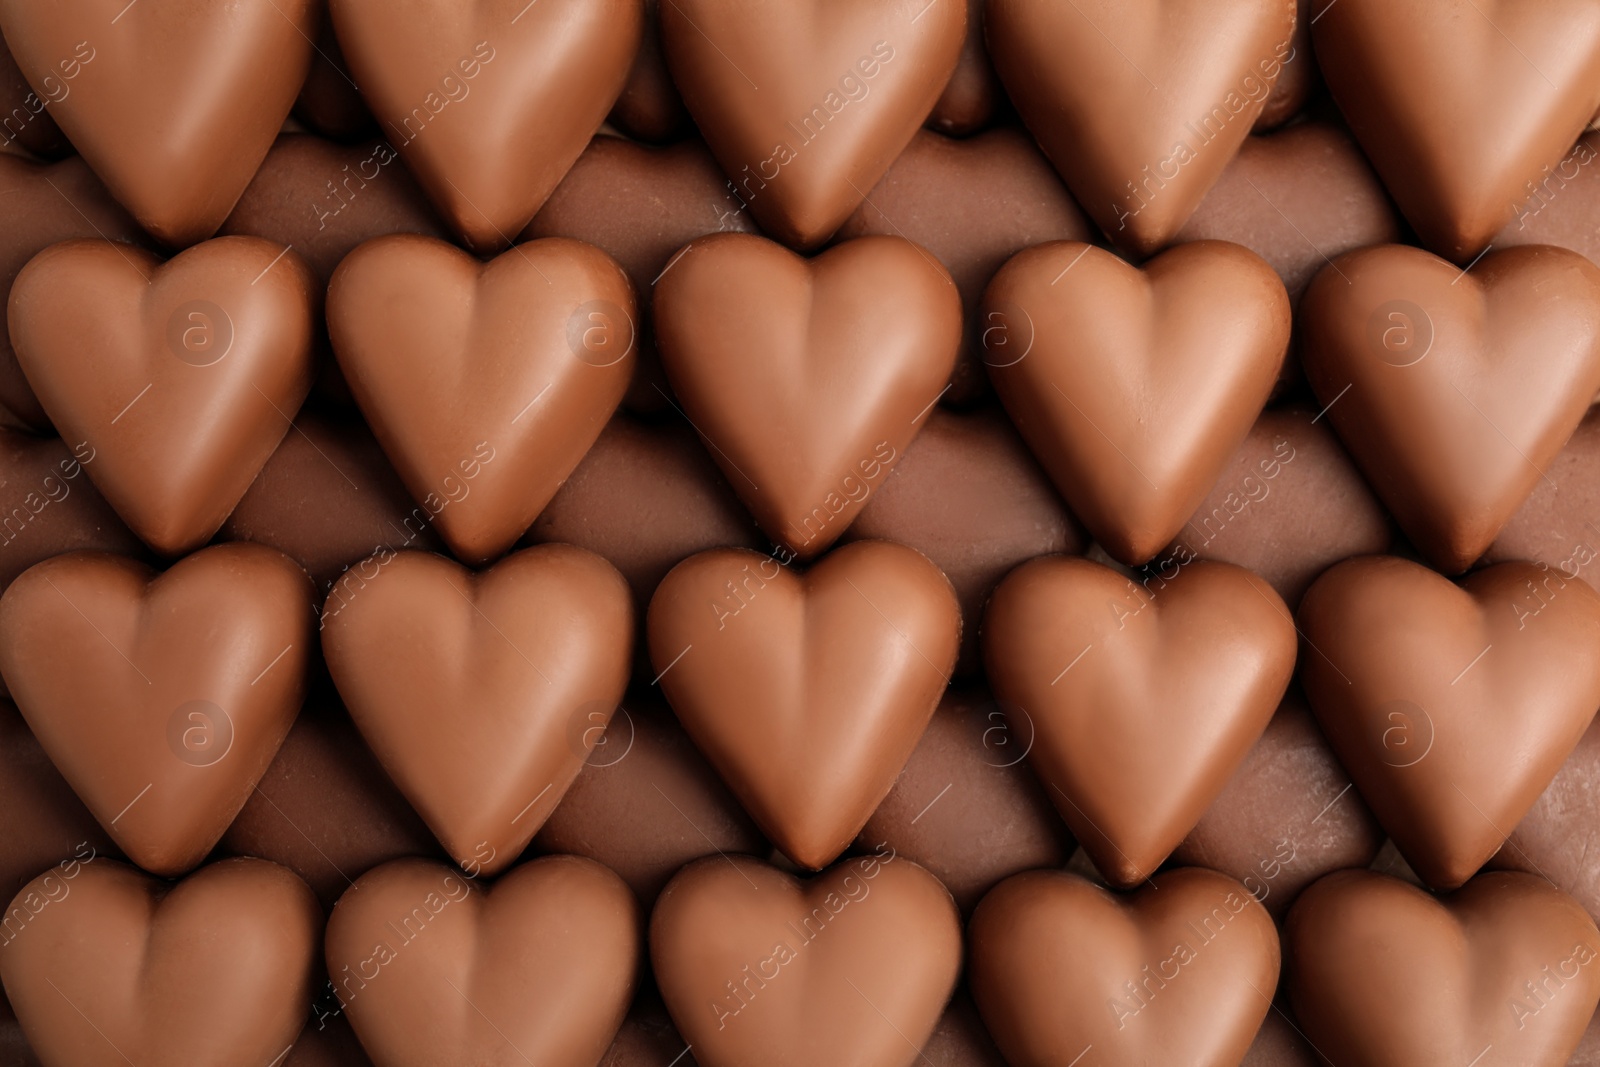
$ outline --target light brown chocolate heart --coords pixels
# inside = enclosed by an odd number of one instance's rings
[[[1050,0],[990,0],[985,11],[987,42],[997,70],[1021,116],[1085,210],[1117,246],[1144,257],[1168,244],[1209,190],[1250,131],[1291,54],[1296,0],[1078,0],[1064,5]]]
[[[734,0],[673,0],[660,8],[662,43],[675,84],[733,187],[768,234],[799,250],[824,243],[860,204],[929,115],[955,69],[967,31],[967,6],[963,2],[820,0],[754,5]]]
[[[97,458],[86,466],[90,478],[131,529],[157,552],[174,557],[202,546],[219,529],[282,439],[312,383],[312,329],[320,294],[308,266],[290,249],[257,238],[227,237],[196,245],[164,264],[149,253],[105,240],[71,240],[47,248],[24,267],[11,289],[8,316],[11,339],[28,382],[63,439],[91,447]]]
[[[1389,557],[1366,557],[1338,564],[1307,591],[1297,618],[1306,643],[1299,675],[1323,731],[1369,806],[1419,877],[1437,890],[1460,886],[1501,846],[1582,736],[1600,703],[1600,598],[1585,581],[1540,564],[1503,563],[1470,574],[1459,587],[1420,565]]]
[[[898,237],[873,236],[847,241],[808,261],[760,237],[723,233],[688,244],[660,278],[654,300],[656,332],[664,368],[685,411],[733,487],[768,535],[803,558],[815,557],[837,539],[894,467],[947,384],[962,338],[960,297],[947,271],[920,247]]]
[[[754,1062],[779,1067],[827,1064],[831,1067],[912,1067],[956,984],[961,958],[960,920],[949,894],[933,875],[884,847],[876,852],[843,862],[806,882],[747,857],[709,857],[690,864],[665,887],[650,920],[650,945],[653,968],[672,1018],[701,1067],[737,1067]]]
[[[1332,94],[1368,157],[1425,246],[1462,264],[1481,252],[1573,145],[1600,104],[1600,11],[1581,0],[1550,0],[1537,4],[1484,0],[1431,0],[1425,3],[1394,3],[1389,0],[1341,0],[1311,20],[1318,62]]]
[[[473,251],[486,255],[507,248],[551,193],[601,125],[624,86],[642,33],[642,0],[490,0],[330,0],[330,16],[349,69],[384,132],[439,209]]]
[[[1535,485],[1579,423],[1600,385],[1600,269],[1575,252],[1542,245],[1491,252],[1465,272],[1421,249],[1389,244],[1339,256],[1317,276],[1302,300],[1304,369],[1339,436],[1377,493],[1416,546],[1443,572],[1458,573],[1483,554]]]
[[[1426,1064],[1534,1065],[1555,1067],[1569,1063],[1600,998],[1600,931],[1577,902],[1536,876],[1505,872],[1484,873],[1451,894],[1436,898],[1403,881],[1368,871],[1346,870],[1328,876],[1304,891],[1283,928],[1288,990],[1296,1018],[1324,1061],[1390,1067]]]
[[[329,286],[327,311],[330,336],[349,387],[389,458],[455,554],[468,563],[484,563],[509,549],[539,514],[597,437],[626,390],[635,363],[635,312],[631,286],[618,264],[594,247],[562,238],[528,242],[484,263],[444,242],[415,235],[394,235],[367,241],[342,261]]]
[[[267,152],[295,100],[309,68],[320,5],[310,0],[249,0],[219,5],[196,0],[131,4],[124,0],[86,0],[68,5],[43,5],[23,0],[0,0],[0,30],[28,81],[49,104],[49,113],[114,195],[146,229],[170,246],[183,247],[211,236],[227,216]]]
[[[239,857],[209,865],[174,885],[150,877],[129,866],[90,854],[89,858],[65,860],[24,887],[6,911],[0,977],[34,1052],[47,1067],[177,1067],[182,1064],[264,1064],[281,1062],[302,1029],[312,993],[323,915],[309,887],[289,870],[263,860]]]
[[[152,873],[173,876],[195,867],[215,845],[265,772],[300,709],[312,637],[312,586],[301,568],[276,550],[243,543],[214,546],[186,558],[159,575],[134,560],[96,552],[74,552],[42,562],[21,575],[0,598],[0,673],[41,745],[96,818],[131,859]]]
[[[1258,576],[1227,563],[1195,562],[1135,582],[1108,568],[1084,559],[1059,556],[1037,559],[1016,569],[997,587],[985,615],[982,641],[989,680],[1015,735],[1032,741],[1027,757],[1063,818],[1109,883],[1126,888],[1147,879],[1196,824],[1267,726],[1292,677],[1296,636],[1290,614],[1279,596]]]
[[[1283,284],[1267,262],[1237,244],[1207,241],[1178,246],[1137,269],[1104,250],[1072,241],[1039,245],[1014,256],[992,280],[983,298],[984,356],[994,387],[1023,436],[1076,514],[1110,555],[1131,566],[1147,561],[1174,537],[1210,491],[1264,405],[1276,380],[1290,337],[1290,310]]]
[[[801,577],[780,565],[776,558],[745,550],[722,549],[701,553],[676,566],[662,581],[649,606],[647,625],[650,655],[663,691],[685,728],[764,832],[792,861],[814,870],[826,866],[846,848],[889,790],[932,715],[954,666],[960,638],[960,608],[947,578],[919,552],[890,542],[864,541],[838,548]]]
[[[1237,1067],[1269,1010],[1279,974],[1280,954],[1276,929],[1266,911],[1243,885],[1223,875],[1199,868],[1180,868],[1158,874],[1150,885],[1124,898],[1068,872],[1032,871],[1009,878],[984,898],[969,924],[969,982],[986,1026],[1012,1067],[1053,1067],[1079,1061],[1108,1064],[1185,1064],[1194,1067]]]
[[[624,882],[601,865],[579,857],[557,856],[519,865],[487,888],[457,871],[419,859],[394,860],[362,875],[336,905],[327,925],[326,956],[331,982],[366,1052],[381,1067],[406,1067],[469,1062],[490,1067],[595,1065],[624,1019],[635,986],[641,941],[639,908]]]
[[[498,873],[516,859],[563,796],[610,720],[627,684],[633,633],[633,605],[626,581],[601,557],[568,545],[523,549],[478,575],[443,557],[423,552],[381,552],[336,582],[322,616],[322,646],[330,673],[359,729],[390,775],[456,861],[473,875]]]

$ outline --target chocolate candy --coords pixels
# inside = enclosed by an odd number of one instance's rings
[[[645,0],[641,39],[625,84],[609,116],[609,122],[633,137],[652,142],[666,142],[692,128],[681,98],[670,79],[660,41],[658,14],[659,0]]]
[[[229,859],[204,868],[173,886],[112,859],[72,859],[44,872],[13,899],[7,911],[8,944],[0,960],[0,977],[29,1041],[46,1063],[106,1067],[129,1063],[266,1063],[286,1055],[305,1021],[322,922],[320,910],[308,887],[285,868],[257,859]]]
[[[1594,832],[1591,814],[1600,798],[1596,788],[1596,763],[1600,756],[1600,724],[1592,722],[1565,762],[1489,863],[1492,868],[1524,871],[1550,881],[1577,900],[1593,916],[1600,913],[1600,874],[1591,857],[1594,853],[1589,842]]]
[[[579,773],[534,840],[539,851],[581,855],[596,860],[618,873],[648,909],[671,876],[693,859],[712,854],[767,854],[768,844],[658,696],[627,699],[598,736]],[[594,719],[584,718],[584,731],[600,726]]]
[[[955,673],[968,678],[979,671],[977,640],[983,604],[1006,571],[1032,557],[1060,552],[1075,553],[1087,548],[1087,539],[1003,413],[992,406],[964,416],[935,409],[895,470],[871,498],[847,534],[846,540],[882,538],[911,546],[929,557],[950,579],[963,609],[962,646]]]
[[[1010,1064],[1065,1064],[1094,1047],[1108,1062],[1238,1064],[1265,1015],[1279,972],[1279,943],[1270,917],[1242,885],[1214,871],[1186,868],[1164,872],[1129,897],[1118,897],[1073,874],[1036,870],[1007,879],[982,901],[969,926],[969,981],[986,1025]]]
[[[309,268],[293,251],[258,238],[225,237],[194,246],[164,264],[151,254],[104,240],[74,240],[53,246],[29,262],[10,290],[9,325],[19,359],[42,405],[113,508],[153,550],[175,557],[203,545],[220,527],[283,437],[311,385],[311,335],[319,292]]]
[[[1265,729],[1289,682],[1295,662],[1295,630],[1286,606],[1259,577],[1231,565],[1196,561],[1174,575],[1137,584],[1108,567],[1073,557],[1043,557],[1015,569],[996,590],[984,615],[983,646],[988,677],[1014,735],[1033,738],[1027,759],[1063,818],[1108,882],[1125,889],[1146,880],[1193,828]]]
[[[180,248],[212,236],[235,204],[288,114],[308,70],[317,25],[312,0],[251,0],[220,7],[157,4],[130,11],[124,0],[92,0],[67,7],[44,7],[21,0],[0,2],[0,27],[30,85],[50,103],[51,115],[100,178],[143,227],[165,244]]]
[[[0,155],[0,203],[5,204],[5,225],[0,228],[0,292],[8,292],[18,273],[32,257],[58,241],[99,236],[138,244],[147,241],[132,219],[110,196],[80,157],[47,166],[7,155]],[[49,420],[18,365],[8,331],[0,329],[0,420],[43,432],[50,428]]]
[[[1009,724],[1002,709],[986,692],[968,689],[948,691],[894,784],[857,837],[857,850],[870,851],[883,844],[928,869],[948,888],[964,914],[970,913],[984,894],[1002,879],[1026,869],[1064,866],[1074,846],[1043,789],[1023,762],[1033,741],[1024,724]]]
[[[1009,257],[1032,245],[1054,240],[1092,240],[1092,226],[1028,136],[1022,131],[1004,127],[957,141],[925,131],[916,135],[838,233],[842,239],[869,234],[902,236],[926,248],[948,269],[962,296],[965,330],[959,361],[943,401],[955,404],[969,404],[988,390],[982,365],[984,337],[994,322],[981,316],[978,304],[986,285]]]
[[[1517,512],[1508,520],[1483,558],[1488,563],[1522,560],[1540,562],[1566,576],[1583,574],[1586,580],[1592,579],[1600,541],[1600,483],[1594,480],[1597,452],[1600,448],[1600,411],[1591,408],[1561,451],[1554,457]]]
[[[767,836],[794,862],[814,870],[827,866],[850,844],[889,789],[931,716],[950,675],[960,638],[960,610],[949,582],[927,558],[899,544],[873,541],[842,546],[799,577],[771,557],[744,550],[714,550],[689,558],[667,574],[651,601],[647,622],[649,650],[663,692],[695,742]]]
[[[377,122],[363,100],[345,62],[330,22],[325,18],[317,38],[311,65],[294,106],[293,118],[321,135],[340,140],[366,139],[377,133]]]
[[[27,571],[0,596],[0,665],[13,697],[39,742],[106,831],[133,860],[152,872],[173,877],[195,867],[227,829],[289,730],[304,694],[307,653],[312,634],[311,587],[303,571],[285,556],[261,545],[218,545],[186,558],[159,576],[135,560],[90,551],[55,557]]]
[[[601,124],[622,89],[640,39],[643,0],[549,0],[537,5],[511,0],[467,7],[414,1],[398,11],[388,0],[333,0],[328,10],[349,70],[388,138],[459,237],[475,252],[486,256],[503,250],[535,214]]]
[[[1506,563],[1474,572],[1458,586],[1420,565],[1389,557],[1365,557],[1338,564],[1316,581],[1302,603],[1297,616],[1306,644],[1299,677],[1324,732],[1362,796],[1417,874],[1433,889],[1459,887],[1498,849],[1576,745],[1600,704],[1600,664],[1588,652],[1600,638],[1600,597],[1584,582],[1531,564]]]
[[[609,722],[627,684],[634,624],[628,589],[620,574],[597,555],[569,546],[540,546],[523,550],[476,574],[433,553],[384,553],[368,561],[378,573],[369,581],[347,575],[336,584],[322,612],[321,640],[328,669],[357,726],[398,787],[408,797],[457,864],[473,876],[498,874],[514,861],[564,795]],[[451,713],[462,706],[473,710],[463,719]]]
[[[72,147],[47,111],[48,104],[71,93],[70,82],[55,74],[45,86],[48,96],[42,96],[30,86],[2,38],[0,38],[0,144],[40,157],[54,159],[70,154]]]
[[[927,120],[929,128],[954,136],[965,136],[984,126],[1002,104],[1003,94],[985,48],[983,21],[983,0],[967,0],[966,33],[955,69]]]

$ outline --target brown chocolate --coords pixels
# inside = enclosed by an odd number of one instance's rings
[[[130,216],[108,194],[83,159],[75,157],[48,166],[4,154],[0,157],[0,294],[8,293],[18,273],[31,258],[54,243],[74,238],[102,237],[135,243],[147,241]],[[44,432],[50,429],[49,420],[18,365],[8,331],[0,329],[0,421]]]
[[[1288,54],[1283,57],[1282,66],[1252,130],[1258,132],[1281,126],[1299,114],[1313,95],[1323,88],[1313,51],[1310,24],[1322,8],[1312,6],[1312,0],[1297,0],[1295,22]]]
[[[1600,641],[1600,597],[1584,582],[1539,565],[1508,563],[1473,572],[1458,586],[1420,565],[1391,557],[1364,557],[1337,565],[1321,576],[1304,597],[1297,618],[1306,643],[1299,676],[1323,731],[1363,797],[1416,873],[1435,890],[1459,887],[1498,849],[1576,745],[1600,705],[1600,664],[1591,653]]]
[[[650,949],[653,968],[672,1018],[702,1067],[732,1067],[750,1063],[827,1064],[839,1067],[907,1067],[920,1062],[919,1050],[931,1034],[956,983],[961,957],[961,927],[950,895],[931,874],[888,849],[840,863],[807,882],[746,857],[709,857],[686,866],[665,888],[650,919]]]
[[[1413,542],[1440,571],[1463,571],[1489,547],[1583,417],[1600,383],[1600,269],[1575,252],[1547,246],[1489,251],[1467,272],[1421,249],[1388,244],[1346,254],[1323,268],[1302,302],[1303,365],[1327,417],[1376,492]]]
[[[1374,1064],[1467,1063],[1491,1050],[1492,1063],[1566,1064],[1600,1000],[1600,931],[1577,903],[1541,879],[1518,873],[1494,872],[1481,875],[1456,892],[1437,898],[1396,879],[1365,871],[1341,871],[1307,889],[1290,914],[1284,932],[1287,983],[1297,1018],[1311,1044],[1330,1062]]]
[[[378,133],[377,120],[365,104],[346,64],[330,21],[324,17],[315,45],[310,67],[295,103],[293,117],[318,134],[340,140],[352,141],[370,138]]]
[[[446,543],[465,563],[482,564],[502,554],[525,532],[600,432],[623,395],[633,369],[636,326],[634,303],[626,276],[614,261],[592,245],[556,238],[524,243],[485,263],[444,242],[414,235],[391,235],[366,242],[342,261],[328,288],[328,329],[342,371],[372,430],[417,502],[428,511]]]
[[[716,232],[755,232],[755,223],[702,142],[690,139],[661,149],[604,135],[594,138],[523,234],[523,238],[568,237],[591,243],[615,258],[629,275],[639,306],[635,374],[625,401],[631,409],[642,412],[666,411],[673,402],[657,354],[650,313],[655,285],[678,251],[697,237]]]
[[[953,368],[961,335],[960,297],[947,271],[923,249],[899,237],[870,236],[843,242],[809,261],[759,236],[720,233],[691,243],[657,285],[655,316],[662,361],[686,416],[701,435],[735,491],[770,538],[805,560],[817,556],[839,537],[902,455],[937,400]]]
[[[811,249],[826,241],[860,204],[933,109],[956,66],[966,33],[967,4],[902,0],[873,4],[845,2],[753,6],[732,0],[674,0],[660,9],[661,35],[671,73],[687,107],[737,192],[766,232],[794,249]]]
[[[0,897],[10,899],[40,872],[66,859],[119,854],[110,839],[61,775],[32,734],[13,704],[0,701],[0,836],[6,843],[0,854]]]
[[[260,856],[291,869],[311,886],[327,910],[361,873],[391,860],[412,855],[445,860],[443,850],[379,765],[335,696],[314,692],[271,763],[218,845],[221,854]]]
[[[989,680],[1013,734],[1033,739],[1026,756],[1059,812],[1107,881],[1125,889],[1146,880],[1197,824],[1258,740],[1282,698],[1295,666],[1295,630],[1286,606],[1262,579],[1233,565],[1196,561],[1172,575],[1136,583],[1110,568],[1082,559],[1058,556],[1035,560],[1012,571],[995,592],[985,613],[982,641]]]
[[[531,528],[527,541],[568,543],[592,550],[614,564],[629,581],[641,619],[656,586],[674,565],[695,553],[718,547],[760,548],[763,544],[760,532],[740,505],[690,425],[676,415],[662,423],[647,423],[623,414],[615,415]]]
[[[1067,1064],[1094,1048],[1100,1062],[1136,1064],[1181,1063],[1219,1067],[1238,1064],[1266,1014],[1280,970],[1278,935],[1269,916],[1242,885],[1211,870],[1185,868],[1160,873],[1149,885],[1121,898],[1074,874],[1051,871],[1032,871],[1007,880],[986,897],[969,924],[969,980],[983,1019],[1009,1064]]]
[[[1145,0],[1132,4],[1116,0],[1082,0],[1065,6],[1049,0],[987,0],[985,19],[989,52],[1017,110],[1085,210],[1117,246],[1143,258],[1170,243],[1250,132],[1291,52],[1296,0],[1240,0],[1227,4],[1190,0],[1177,6]]]
[[[988,286],[983,301],[985,361],[997,392],[1019,430],[1077,516],[1112,557],[1131,566],[1148,561],[1183,528],[1248,433],[1276,381],[1289,340],[1290,312],[1283,284],[1265,261],[1243,247],[1224,242],[1197,242],[1173,248],[1138,269],[1103,249],[1075,242],[1055,242],[1028,249],[1009,260]]]
[[[383,131],[445,218],[470,249],[483,256],[503,251],[536,213],[602,123],[622,89],[640,40],[643,0],[500,0],[467,6],[424,0],[332,0],[328,10],[348,67]]]
[[[927,555],[950,579],[963,609],[962,647],[955,674],[968,678],[979,671],[977,639],[983,606],[993,588],[1010,568],[1039,555],[1082,552],[1088,541],[1002,411],[991,407],[963,416],[935,409],[897,467],[863,509],[845,539],[883,539],[903,543]]]
[[[154,873],[173,877],[195,867],[219,839],[273,759],[300,707],[312,634],[311,587],[302,569],[276,550],[244,544],[214,546],[184,559],[159,576],[137,561],[102,553],[71,553],[39,564],[12,583],[0,600],[0,665],[14,699],[38,741],[105,830],[133,860]]]
[[[1505,844],[1489,862],[1490,868],[1520,870],[1542,877],[1574,897],[1593,916],[1600,914],[1600,870],[1596,866],[1596,827],[1593,813],[1600,804],[1600,781],[1595,774],[1600,757],[1600,721],[1592,723],[1555,776],[1509,836]]]
[[[1176,236],[1179,241],[1228,240],[1249,248],[1270,263],[1284,281],[1292,305],[1297,305],[1311,278],[1333,258],[1354,249],[1401,241],[1404,226],[1373,170],[1347,132],[1333,123],[1309,120],[1275,133],[1248,138]]]
[[[692,1051],[677,1032],[658,994],[653,990],[643,990],[606,1053],[596,1067],[697,1067]]]
[[[539,851],[582,855],[600,862],[620,875],[648,909],[667,881],[688,862],[709,854],[767,855],[769,846],[664,704],[654,695],[625,701],[599,735],[580,772],[534,840]]]
[[[1585,3],[1559,0],[1533,5],[1497,6],[1491,16],[1470,0],[1423,6],[1376,0],[1342,1],[1324,8],[1313,24],[1318,63],[1334,98],[1368,157],[1426,248],[1461,265],[1473,260],[1512,217],[1533,182],[1559,163],[1600,106],[1600,13]]]
[[[632,605],[623,577],[600,557],[569,545],[524,548],[477,574],[439,555],[413,551],[380,553],[361,567],[375,572],[371,578],[348,575],[336,583],[322,612],[321,641],[328,669],[356,725],[386,770],[458,864],[472,876],[497,874],[513,863],[563,796],[602,735],[627,686],[634,628]]]
[[[648,142],[666,142],[693,129],[688,114],[668,72],[660,40],[658,14],[659,0],[645,0],[641,40],[626,82],[610,113],[609,122],[631,136]]]
[[[112,193],[153,236],[178,249],[210,237],[230,212],[288,115],[309,67],[318,6],[311,0],[243,0],[225,5],[154,4],[131,7],[123,0],[88,0],[68,6],[42,6],[23,0],[0,2],[0,26],[19,66],[37,93],[49,100],[52,117]]]
[[[54,159],[70,154],[72,147],[47,110],[50,103],[63,98],[71,92],[71,83],[55,73],[45,87],[48,96],[42,96],[30,86],[4,42],[0,37],[0,144],[43,158]]]
[[[302,1027],[310,995],[323,916],[308,887],[286,869],[259,859],[232,859],[209,865],[173,886],[111,859],[95,858],[68,860],[40,875],[11,902],[6,915],[6,949],[0,956],[0,977],[30,1043],[46,1064],[115,1067],[128,1064],[270,1063],[284,1058]]]
[[[595,1064],[611,1043],[633,994],[641,947],[639,907],[621,880],[600,865],[576,856],[542,858],[516,867],[487,887],[452,869],[415,859],[391,862],[364,874],[334,908],[327,926],[326,955],[330,977],[349,1020],[373,1060],[388,1067],[417,1067],[444,1062],[571,1064]]]
[[[1594,564],[1600,556],[1600,481],[1595,478],[1600,466],[1600,410],[1591,408],[1560,452],[1551,461],[1518,510],[1510,517],[1482,559],[1487,563],[1523,560],[1543,563],[1568,575],[1581,575],[1593,585],[1597,580]]]
[[[52,246],[26,264],[11,289],[7,318],[17,357],[42,406],[97,487],[133,531],[157,552],[172,557],[197,549],[215,534],[287,432],[311,385],[312,333],[321,291],[305,262],[290,249],[259,238],[223,237],[195,246],[164,263],[147,252],[104,240],[74,240]]]
[[[896,781],[857,837],[857,848],[867,852],[882,843],[929,870],[948,888],[964,915],[971,912],[983,895],[999,881],[1022,870],[1064,866],[1075,846],[1043,790],[1024,762],[1032,738],[1013,728],[998,703],[979,690],[948,690]]]
[[[1528,244],[1546,244],[1569,248],[1596,262],[1600,257],[1600,174],[1600,132],[1588,132],[1583,135],[1560,162],[1546,167],[1527,182],[1516,197],[1513,217],[1495,236],[1491,244],[1499,248]]]
[[[967,0],[966,33],[955,69],[927,120],[928,127],[951,136],[968,136],[988,123],[1005,98],[985,47],[983,19],[984,0]]]
[[[702,553],[681,563],[663,580],[650,604],[647,625],[650,653],[662,690],[685,728],[767,836],[794,862],[816,871],[844,851],[888,792],[933,713],[954,664],[960,637],[960,610],[948,580],[919,552],[887,541],[848,544],[830,553],[803,575],[794,574],[773,557],[733,548]]]
[[[357,420],[339,420],[303,410],[219,532],[220,540],[250,541],[275,547],[301,564],[311,575],[319,594],[326,594],[340,575],[381,550],[443,550],[431,513],[411,498],[369,431]]]
[[[869,234],[898,235],[924,246],[948,269],[962,297],[965,326],[961,354],[944,402],[968,404],[989,390],[982,364],[984,334],[989,325],[980,314],[979,303],[985,287],[1008,258],[1032,245],[1054,240],[1092,240],[1092,226],[1026,132],[1003,127],[960,141],[925,131],[918,133],[839,231],[841,239]]]
[[[1295,607],[1313,580],[1328,567],[1348,557],[1387,551],[1394,539],[1392,524],[1332,432],[1326,419],[1304,407],[1264,410],[1211,491],[1174,540],[1150,565],[1150,570],[1160,575],[1199,557],[1233,563],[1255,572],[1275,588],[1290,607]]]
[[[932,1034],[924,1045],[919,1063],[925,1063],[932,1067],[1006,1067],[1005,1062],[985,1028],[968,991],[959,986]]]
[[[1214,869],[1237,879],[1279,920],[1305,886],[1333,870],[1370,865],[1383,843],[1385,836],[1323,737],[1302,695],[1292,687],[1268,726],[1220,794],[1172,856],[1176,863]]]

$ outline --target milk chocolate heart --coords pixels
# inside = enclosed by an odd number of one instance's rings
[[[721,549],[695,555],[668,572],[650,602],[647,625],[650,654],[663,691],[686,729],[768,837],[794,862],[818,870],[842,853],[887,793],[930,719],[949,678],[959,646],[960,610],[950,583],[925,556],[901,545],[876,541],[853,543],[834,551],[801,577],[767,556],[745,550]]]
[[[327,311],[330,336],[349,387],[378,439],[415,498],[426,508],[451,550],[468,563],[482,563],[505,552],[528,527],[595,440],[626,389],[634,364],[636,310],[628,280],[615,261],[591,246],[562,238],[528,242],[484,263],[444,242],[413,235],[391,235],[364,243],[342,261],[329,286]]]
[[[1106,1064],[1184,1064],[1193,1067],[1237,1067],[1271,1005],[1280,965],[1278,937],[1270,916],[1243,885],[1221,874],[1197,867],[1165,871],[1136,893],[1123,898],[1068,872],[1032,871],[1009,878],[984,898],[969,924],[969,981],[984,1021],[1011,1067],[1058,1067],[1093,1054],[1087,1062]]]
[[[418,859],[399,859],[363,874],[335,906],[326,928],[326,958],[333,986],[366,1052],[379,1067],[405,1067],[468,1062],[486,1067],[588,1067],[598,1062],[622,1021],[634,989],[640,953],[640,911],[626,885],[609,870],[587,859],[560,855],[522,864],[486,888],[456,871]]]
[[[1359,142],[1424,245],[1441,255],[1463,264],[1481,251],[1524,201],[1529,185],[1559,163],[1600,106],[1600,11],[1584,0],[1555,0],[1533,5],[1501,0],[1345,0],[1325,8],[1312,21],[1317,57],[1327,83]]]
[[[1146,879],[1193,828],[1264,730],[1290,682],[1295,660],[1295,627],[1281,598],[1260,578],[1228,563],[1194,562],[1136,582],[1088,560],[1056,555],[1017,567],[996,589],[985,615],[982,641],[988,676],[1016,735],[1034,738],[1027,757],[1062,816],[1109,883],[1126,888]]]
[[[72,238],[98,236],[135,243],[146,240],[130,216],[111,197],[80,156],[52,164],[40,164],[9,155],[0,155],[0,266],[0,292],[8,293],[19,271],[36,254],[55,243]],[[0,331],[0,415],[36,431],[49,432],[50,424],[17,363],[7,331]]]
[[[311,343],[319,288],[304,261],[291,250],[257,238],[227,237],[196,245],[164,264],[151,254],[105,240],[73,240],[54,245],[26,264],[11,289],[8,315],[11,340],[29,384],[64,439],[88,444],[98,457],[86,468],[95,485],[138,536],[162,555],[177,556],[201,546],[218,530],[288,430],[312,383]]]
[[[1106,251],[1074,241],[1038,245],[1012,258],[992,280],[983,300],[985,359],[996,391],[1026,440],[1076,514],[1110,555],[1128,564],[1142,564],[1173,539],[1209,492],[1268,398],[1284,357],[1290,334],[1290,309],[1283,283],[1265,261],[1237,244],[1207,241],[1178,246],[1138,269]]]
[[[246,543],[214,546],[184,559],[159,576],[137,561],[98,552],[73,552],[28,569],[0,597],[0,671],[39,742],[96,818],[131,859],[154,874],[177,875],[197,865],[225,831],[270,763],[300,708],[312,630],[311,585],[302,569],[276,550]]]
[[[622,90],[641,37],[642,0],[478,0],[465,4],[444,0],[330,0],[331,19],[350,71],[388,137],[438,208],[473,251],[486,255],[506,248],[537,211],[595,133]]]
[[[947,383],[961,342],[961,303],[949,274],[925,250],[901,238],[876,236],[842,242],[809,262],[760,237],[721,233],[688,244],[658,282],[654,302],[657,341],[668,377],[685,411],[740,497],[768,535],[803,558],[815,557],[837,539],[899,459]]]
[[[1338,564],[1312,585],[1297,615],[1306,644],[1299,674],[1318,720],[1357,788],[1418,876],[1435,890],[1459,887],[1498,849],[1571,752],[1600,705],[1600,598],[1587,583],[1541,564],[1506,563],[1478,570],[1457,586],[1420,565],[1389,557],[1365,557]]]
[[[1436,898],[1405,882],[1369,871],[1345,870],[1328,876],[1306,890],[1290,913],[1284,931],[1288,988],[1295,1014],[1307,1036],[1326,1062],[1391,1067],[1431,1064],[1528,1065],[1561,1067],[1576,1048],[1600,998],[1600,932],[1578,903],[1540,878],[1519,873],[1485,872],[1454,893]]]
[[[603,559],[579,548],[553,544],[520,551],[478,575],[438,555],[420,552],[382,553],[368,562],[380,573],[370,582],[337,584],[323,614],[322,646],[330,673],[355,722],[381,762],[454,859],[473,874],[496,874],[515,860],[566,792],[611,717],[628,682],[634,611],[626,581]]]
[[[964,2],[928,3],[924,0],[811,0],[782,4],[750,4],[735,0],[674,0],[660,9],[662,43],[675,84],[733,186],[767,233],[796,249],[822,244],[859,205],[934,108],[955,68],[967,30],[967,8]]]
[[[85,861],[69,860],[39,876],[18,894],[7,911],[0,977],[34,1052],[47,1067],[176,1067],[183,1064],[265,1064],[281,1062],[302,1029],[312,994],[323,915],[310,889],[289,870],[264,860],[244,858],[215,862],[174,885],[160,881],[117,861],[95,857]]]
[[[653,969],[674,1022],[702,1067],[735,1067],[757,1063],[781,1067],[827,1064],[831,1067],[912,1067],[955,986],[961,959],[961,924],[948,891],[927,871],[885,848],[840,864],[806,882],[745,856],[709,857],[688,865],[664,889],[650,920],[650,946]]]
[[[1600,269],[1575,252],[1542,245],[1490,252],[1466,273],[1420,249],[1391,244],[1342,255],[1317,275],[1301,302],[1305,372],[1346,447],[1405,532],[1437,568],[1452,574],[1464,570],[1488,548],[1579,423],[1600,385]]]
[[[989,0],[984,15],[991,58],[1018,111],[1083,207],[1117,246],[1144,257],[1169,243],[1249,134],[1292,50],[1296,0],[1078,0],[1064,5],[1045,0]]]
[[[177,248],[212,236],[237,201],[290,111],[309,68],[320,5],[310,0],[244,0],[219,6],[190,0],[132,5],[125,0],[93,0],[65,5],[0,0],[0,29],[28,80],[50,102],[50,114],[115,196],[150,233]]]

